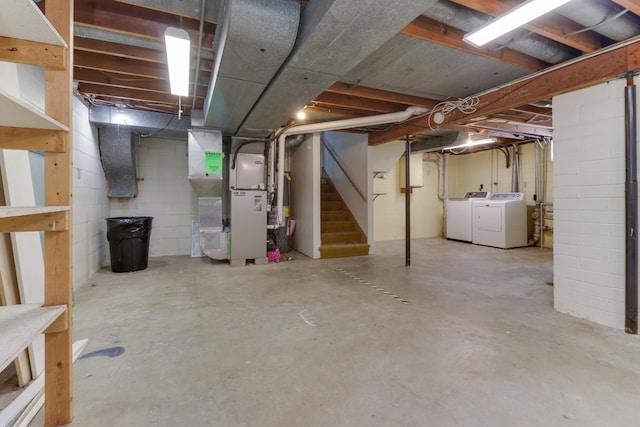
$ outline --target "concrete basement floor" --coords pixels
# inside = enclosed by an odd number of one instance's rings
[[[434,238],[412,241],[412,268],[405,267],[403,241],[377,243],[375,256],[314,261],[296,253],[295,260],[276,264],[230,268],[228,264],[184,257],[151,258],[148,270],[122,274],[103,269],[76,293],[74,337],[90,339],[84,355],[111,348],[112,354],[79,359],[74,366],[75,426],[323,426],[619,426],[640,424],[640,338],[555,312],[552,306],[552,252],[535,248],[500,250]],[[31,425],[43,425],[42,412]],[[408,305],[384,292],[406,299]]]

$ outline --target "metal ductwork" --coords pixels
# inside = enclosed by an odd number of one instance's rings
[[[89,122],[99,129],[99,143],[102,163],[108,187],[108,196],[130,198],[137,196],[137,179],[133,151],[134,144],[140,136],[155,136],[161,138],[184,138],[191,123],[188,117],[179,118],[175,115],[166,113],[150,112],[138,110],[122,109],[106,106],[93,106],[89,108]]]
[[[496,40],[495,43],[538,59],[552,64],[556,64],[573,58],[579,55],[579,51],[524,30],[516,30]],[[488,23],[492,17],[468,8],[460,6],[449,1],[439,0],[425,11],[423,15],[451,26],[462,31],[468,32],[476,29]]]
[[[448,132],[443,134],[426,138],[421,140],[415,141],[411,144],[411,153],[441,151],[442,149],[464,143],[468,138],[468,132]]]
[[[390,0],[382,2],[369,2],[365,5],[351,0],[310,1],[305,7],[302,14],[299,34],[295,46],[291,55],[244,122],[238,134],[246,137],[265,138],[270,134],[274,127],[284,122],[333,83],[341,79],[354,67],[375,51],[425,10],[434,4],[437,0]]]
[[[202,252],[210,258],[221,260],[227,259],[227,234],[223,228],[223,178],[224,174],[223,159],[223,146],[222,135],[219,131],[211,130],[191,130],[188,135],[188,178],[199,199],[199,222],[198,239]]]
[[[180,118],[175,114],[129,109],[119,109],[115,107],[105,106],[97,106],[91,105],[89,108],[89,119],[90,123],[100,128],[105,127],[114,127],[125,128],[143,136],[153,136],[161,138],[180,139],[184,139],[186,135],[187,130],[191,128],[191,120],[187,115]]]
[[[131,130],[125,127],[115,127],[112,126],[99,128],[99,143],[101,160],[107,183],[107,193],[108,197],[132,198],[137,196],[137,178],[133,153],[133,134]]]
[[[640,21],[630,14],[620,14],[624,9],[608,3],[598,2],[591,0],[575,0],[557,9],[558,13],[606,37],[615,41],[619,41],[627,39],[640,34]]]
[[[292,0],[227,0],[220,10],[219,28],[215,35],[214,44],[216,55],[214,68],[204,106],[204,126],[221,129],[224,134],[235,134],[242,122],[249,113],[290,53],[296,39],[300,17],[300,2]]]

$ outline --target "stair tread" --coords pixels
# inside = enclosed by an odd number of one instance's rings
[[[357,234],[361,234],[357,231],[335,231],[333,232],[323,232],[320,234],[327,234],[338,235]]]
[[[363,243],[359,242],[361,243],[337,243],[325,244],[321,245],[321,249],[323,247],[328,248],[333,247],[337,247],[356,246],[367,246],[368,248],[369,244],[367,243]]]

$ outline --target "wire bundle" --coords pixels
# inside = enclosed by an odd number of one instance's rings
[[[431,111],[429,115],[429,127],[433,130],[444,121],[444,117],[455,110],[458,110],[464,114],[470,114],[477,111],[477,106],[480,102],[479,97],[475,96],[471,97],[468,97],[456,100],[450,100],[444,101],[436,105]],[[440,120],[433,120],[437,115]]]

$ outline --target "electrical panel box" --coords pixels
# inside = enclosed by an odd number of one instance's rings
[[[229,182],[229,186],[230,190],[263,190],[266,188],[265,183],[265,160],[263,155],[244,153],[238,153],[235,159],[235,169],[231,163]]]

